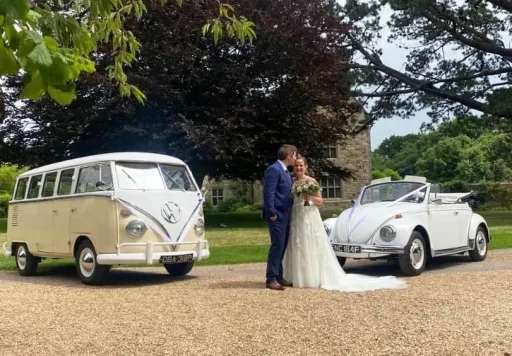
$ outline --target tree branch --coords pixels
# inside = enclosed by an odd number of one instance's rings
[[[500,47],[492,43],[470,39],[462,35],[457,31],[455,21],[452,27],[440,20],[434,16],[428,11],[425,10],[420,13],[437,26],[447,32],[459,41],[471,47],[479,50],[484,52],[491,53],[499,55],[503,57],[509,61],[512,61],[512,50],[506,48]]]
[[[486,0],[490,3],[494,5],[507,11],[512,13],[512,3],[508,0]]]
[[[411,77],[400,72],[384,64],[377,54],[370,54],[351,34],[347,36],[351,41],[355,49],[362,53],[367,60],[376,68],[374,69],[387,74],[412,88],[419,88],[415,90],[421,90],[426,93],[434,95],[438,97],[456,102],[473,109],[483,112],[487,112],[488,109],[486,104],[475,100],[468,97],[456,94],[453,92],[435,88],[432,83],[424,82]]]

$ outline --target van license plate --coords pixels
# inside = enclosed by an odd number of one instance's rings
[[[169,264],[187,263],[193,260],[193,254],[185,254],[187,255],[182,255],[162,256],[160,258],[160,263]]]
[[[346,245],[334,244],[332,246],[334,251],[338,252],[353,253],[361,253],[361,246],[350,245]]]

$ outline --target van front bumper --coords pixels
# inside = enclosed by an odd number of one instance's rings
[[[11,249],[8,248],[8,242],[6,242],[8,241],[4,242],[3,247],[2,245],[4,256],[6,257],[10,257],[12,256],[12,252]]]
[[[151,265],[157,263],[162,263],[160,259],[164,256],[176,256],[189,257],[189,260],[183,260],[187,262],[196,261],[208,258],[210,254],[207,240],[199,240],[195,242],[180,242],[158,243],[150,241],[146,243],[123,243],[118,246],[116,254],[97,254],[97,263],[102,265],[125,264],[147,264]],[[171,252],[154,252],[154,246],[178,246],[181,245],[195,245],[194,250]],[[138,253],[122,253],[121,248],[125,246],[136,246],[145,247],[145,251]]]

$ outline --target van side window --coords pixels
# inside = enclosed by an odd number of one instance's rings
[[[28,178],[23,178],[18,180],[18,184],[17,184],[15,196],[15,200],[23,200],[25,196],[26,190],[27,188]]]
[[[63,170],[60,177],[57,195],[67,195],[71,194],[72,184],[72,178],[74,173],[74,169],[70,169],[66,170]]]
[[[49,173],[45,175],[45,179],[44,181],[42,193],[42,197],[49,197],[53,196],[57,176],[57,172],[52,172],[54,173]]]
[[[110,164],[103,164],[87,167],[82,168],[79,175],[76,193],[84,193],[89,192],[100,191],[96,184],[100,181],[104,183],[103,189],[108,189],[112,188],[113,184],[112,179],[112,174]]]
[[[31,177],[28,193],[27,198],[29,199],[34,198],[38,198],[39,195],[40,183],[42,179],[42,175],[39,175]]]

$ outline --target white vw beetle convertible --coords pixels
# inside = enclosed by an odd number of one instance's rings
[[[392,182],[390,177],[373,180],[370,185],[363,188],[352,207],[343,211],[339,216],[324,220],[324,226],[334,251],[342,267],[347,258],[375,260],[397,258],[402,272],[413,276],[421,274],[429,258],[468,252],[472,261],[483,261],[486,257],[490,234],[488,226],[483,217],[473,212],[469,204],[463,200],[472,193],[439,193],[439,185],[427,183],[425,177],[407,176],[402,180]]]

